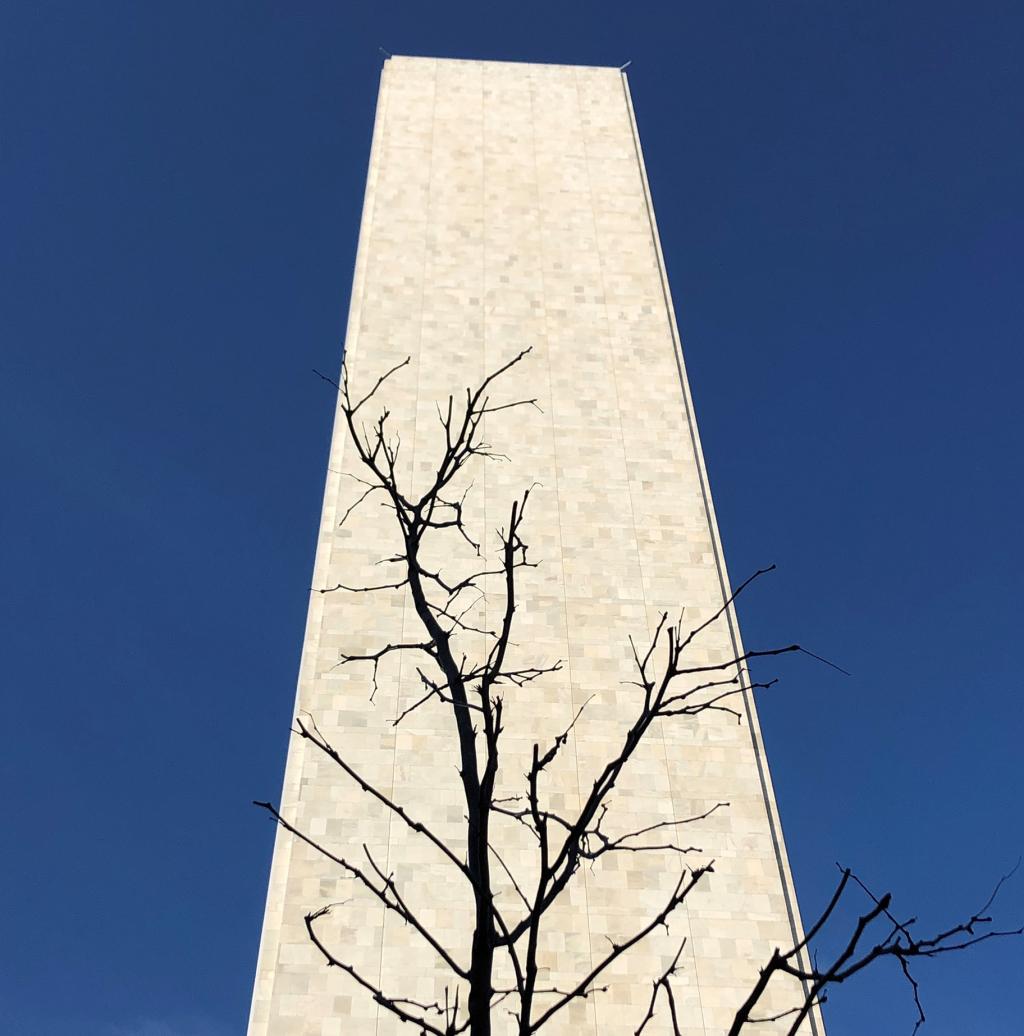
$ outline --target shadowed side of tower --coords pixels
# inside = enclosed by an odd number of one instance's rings
[[[649,640],[663,611],[696,625],[722,608],[728,585],[625,75],[614,69],[394,57],[382,72],[346,342],[346,363],[357,394],[408,355],[413,362],[387,383],[384,395],[402,442],[401,475],[419,486],[431,476],[441,439],[435,406],[529,346],[533,351],[501,384],[506,398],[535,397],[541,410],[512,410],[488,418],[487,439],[511,460],[477,469],[465,519],[493,550],[493,530],[507,523],[510,502],[536,482],[524,534],[539,568],[522,570],[517,650],[524,666],[565,659],[559,673],[508,693],[503,780],[520,781],[534,740],[549,741],[589,701],[550,785],[569,812],[617,747],[635,712],[634,664],[629,639]],[[684,1036],[720,1036],[772,950],[800,940],[800,924],[752,699],[742,701],[740,723],[720,712],[657,727],[617,784],[613,805],[629,829],[697,815],[728,802],[686,835],[716,867],[670,923],[614,964],[605,993],[577,1001],[544,1033],[632,1034],[646,1007],[651,985],[687,938],[675,989]],[[447,975],[432,949],[308,847],[280,830],[276,842],[249,1029],[251,1036],[359,1036],[402,1031],[348,976],[328,967],[308,939],[303,915],[327,903],[342,902],[322,929],[341,955],[393,995],[430,1002],[442,996]],[[397,728],[392,720],[422,693],[413,663],[396,655],[381,664],[374,696],[367,670],[338,665],[339,652],[358,653],[403,640],[417,629],[414,609],[398,594],[312,594],[295,710],[309,712],[362,774],[457,846],[466,840],[451,718],[443,709],[417,711]],[[470,905],[449,863],[300,739],[290,743],[280,812],[339,854],[361,854],[364,843],[447,948],[464,958],[472,929]],[[627,853],[583,870],[556,909],[543,954],[545,983],[562,986],[585,973],[608,945],[659,911],[679,875],[679,858]],[[381,583],[379,562],[400,548],[386,510],[365,506],[338,524],[359,493],[358,468],[339,421],[332,442],[313,587]],[[695,655],[698,664],[723,663],[743,652],[732,609],[703,635]],[[512,831],[505,856],[513,871],[533,866],[534,847]],[[764,1013],[793,1004],[782,985]],[[492,597],[479,605],[483,621],[501,602]],[[824,1036],[818,1017],[805,1030]],[[507,1031],[499,1008],[494,1031]]]

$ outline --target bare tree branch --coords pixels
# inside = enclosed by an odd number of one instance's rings
[[[459,964],[407,905],[399,893],[390,875],[385,876],[380,871],[367,846],[362,847],[372,869],[380,881],[377,885],[362,868],[343,857],[335,854],[285,820],[270,802],[256,802],[255,804],[269,812],[278,824],[327,859],[333,862],[388,909],[393,912],[414,929],[456,975],[465,979],[469,977],[469,970]]]
[[[520,1036],[532,1036],[569,1005],[608,987],[597,984],[614,962],[661,927],[667,931],[673,913],[712,868],[711,862],[683,871],[665,905],[627,937],[610,939],[610,949],[582,975],[556,986],[541,983],[540,951],[553,908],[582,867],[613,853],[689,854],[701,850],[677,842],[680,830],[729,806],[720,801],[696,816],[658,820],[620,834],[606,831],[615,787],[655,726],[723,713],[743,722],[739,697],[772,687],[776,680],[753,681],[749,662],[799,652],[845,673],[842,668],[797,644],[747,651],[723,661],[704,661],[694,645],[728,615],[741,594],[776,566],[758,570],[688,630],[663,612],[646,647],[629,640],[636,677],[626,683],[633,704],[628,726],[574,809],[562,808],[556,791],[549,791],[565,748],[594,697],[588,698],[553,740],[533,743],[521,793],[496,796],[502,756],[505,698],[562,668],[562,662],[524,664],[515,658],[521,570],[537,567],[525,538],[525,515],[536,483],[511,502],[492,557],[465,523],[472,484],[464,475],[471,462],[508,459],[484,438],[486,424],[519,407],[540,408],[536,398],[491,399],[499,379],[527,358],[527,348],[497,368],[475,387],[436,406],[442,440],[428,468],[416,454],[417,474],[428,471],[425,488],[415,490],[399,468],[402,440],[380,395],[389,381],[410,364],[409,357],[389,369],[362,395],[353,394],[346,368],[339,383],[317,372],[336,392],[362,476],[339,471],[361,488],[340,519],[339,527],[371,496],[377,496],[402,540],[393,554],[377,563],[399,566],[394,580],[359,587],[340,582],[317,593],[402,593],[412,606],[417,632],[360,652],[340,651],[338,665],[372,663],[373,702],[381,660],[406,651],[427,656],[417,672],[420,695],[396,712],[394,727],[423,710],[444,709],[452,722],[454,758],[464,803],[465,841],[456,851],[381,789],[368,783],[327,740],[310,717],[299,716],[294,732],[330,760],[365,793],[433,845],[467,882],[473,905],[466,917],[473,936],[468,965],[456,961],[387,871],[364,844],[365,864],[353,862],[300,831],[269,803],[259,803],[279,825],[327,859],[417,933],[454,976],[441,1001],[386,994],[374,981],[332,953],[315,926],[328,906],[306,915],[307,933],[328,964],[348,973],[384,1010],[428,1036],[490,1036],[492,1012],[507,1004]],[[1005,878],[982,907],[965,921],[928,936],[915,935],[916,920],[900,921],[890,910],[891,895],[876,897],[850,869],[842,869],[834,894],[801,940],[787,950],[775,949],[728,1031],[734,1036],[747,1026],[786,1022],[792,1036],[825,999],[829,987],[843,983],[879,959],[895,959],[911,989],[920,1025],[925,1018],[911,962],[965,949],[1021,930],[990,930],[989,909]],[[666,971],[652,981],[651,1001],[633,1036],[642,1036],[663,1002],[675,1036],[684,1030],[672,984],[686,944],[683,939]],[[852,889],[868,902],[828,964],[806,963],[825,932],[840,927],[838,908]],[[497,834],[512,821],[530,832],[530,882],[519,880]],[[800,982],[803,996],[790,1006],[758,1012],[777,974]],[[497,956],[507,959],[514,981],[496,989],[493,970]],[[500,603],[484,620],[473,614],[493,585]],[[505,889],[492,865],[505,875],[515,895],[496,900]],[[466,565],[461,540],[479,560]]]
[[[831,899],[803,940],[788,951],[775,950],[747,999],[739,1009],[727,1036],[737,1036],[747,1024],[793,1017],[788,1036],[794,1036],[813,1009],[824,1000],[827,988],[843,983],[877,961],[890,958],[896,961],[911,988],[917,1016],[913,1032],[917,1032],[925,1020],[918,984],[911,971],[911,961],[964,950],[991,939],[1024,934],[1024,926],[1013,929],[979,932],[978,928],[992,923],[988,911],[1000,889],[1017,868],[1001,878],[983,906],[966,920],[929,936],[915,936],[911,930],[917,920],[899,921],[890,910],[892,896],[888,893],[878,897],[848,868],[840,868],[841,876]],[[858,918],[842,950],[825,966],[803,963],[802,951],[824,930],[852,883],[864,893],[871,905]],[[753,1012],[776,974],[786,974],[801,981],[804,993],[803,1000],[791,1009],[767,1018],[754,1018]]]
[[[647,1012],[638,1027],[634,1032],[634,1036],[640,1036],[647,1026],[655,1016],[655,1009],[658,993],[663,990],[669,1006],[670,1018],[673,1028],[673,1036],[681,1036],[681,1031],[671,984],[671,979],[679,969],[679,961],[686,944],[686,939],[683,939],[672,961],[664,973],[652,983],[653,989]]]
[[[327,947],[320,938],[315,927],[315,922],[330,913],[330,907],[324,907],[306,915],[304,919],[307,932],[311,941],[324,957],[328,966],[337,967],[351,976],[356,982],[370,993],[374,1001],[401,1020],[419,1026],[422,1033],[428,1033],[432,1036],[449,1036],[452,1031],[450,1026],[441,1029],[426,1021],[423,1016],[410,1013],[406,1008],[415,1004],[407,999],[389,997],[378,987],[351,965],[337,958]]]
[[[536,1031],[555,1014],[574,999],[587,995],[596,980],[610,964],[657,928],[663,926],[667,929],[666,920],[678,906],[682,903],[704,875],[713,871],[713,863],[689,871],[689,876],[684,872],[666,904],[653,919],[631,937],[620,943],[612,943],[611,952],[591,970],[585,978],[581,980],[573,990],[558,1000],[542,1014],[532,1025],[531,1031]]]

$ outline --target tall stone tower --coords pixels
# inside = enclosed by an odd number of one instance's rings
[[[489,550],[514,498],[535,482],[524,533],[539,568],[523,570],[517,649],[525,665],[564,659],[562,670],[508,694],[502,776],[510,788],[522,779],[533,740],[549,741],[588,700],[548,789],[570,812],[619,743],[637,708],[630,638],[648,642],[663,611],[694,626],[722,607],[728,583],[626,76],[616,69],[393,57],[386,61],[381,78],[345,347],[349,375],[358,393],[407,355],[412,362],[381,389],[402,442],[401,474],[416,484],[432,474],[440,432],[435,404],[473,384],[528,345],[533,350],[500,387],[502,398],[536,397],[541,410],[514,409],[488,417],[487,439],[510,460],[481,464],[466,503],[466,520]],[[656,978],[686,938],[675,990],[684,1036],[721,1036],[774,946],[789,947],[802,935],[755,708],[750,696],[736,702],[741,719],[719,713],[659,724],[616,786],[612,809],[629,829],[717,810],[683,836],[716,866],[670,924],[615,962],[604,992],[576,1002],[543,1033],[627,1034],[639,1024]],[[430,1002],[443,995],[446,972],[432,949],[301,841],[279,829],[275,847],[250,1022],[250,1036],[359,1036],[407,1031],[310,944],[303,918],[312,909],[339,902],[320,930],[340,956],[393,995]],[[368,651],[415,634],[417,618],[403,592],[311,594],[295,711],[307,711],[362,776],[456,844],[466,836],[449,709],[424,707],[395,727],[394,718],[422,692],[414,664],[398,656],[383,660],[374,695],[368,668],[339,664],[339,653]],[[364,843],[452,953],[465,954],[472,918],[452,866],[303,740],[290,743],[280,810],[286,818],[340,855],[361,857]],[[545,984],[565,985],[584,974],[613,941],[656,913],[679,875],[680,858],[628,852],[583,869],[556,909],[543,952]],[[378,564],[397,550],[388,510],[365,505],[339,524],[362,488],[341,420],[333,438],[312,587],[387,583]],[[743,653],[731,608],[694,645],[698,664],[726,661]],[[536,849],[509,831],[505,862],[528,872]],[[792,1006],[794,990],[780,988],[763,1013]],[[760,1033],[784,1033],[789,1022],[758,1027]],[[816,1015],[801,1031],[824,1036]],[[646,1032],[670,1032],[661,1016]]]

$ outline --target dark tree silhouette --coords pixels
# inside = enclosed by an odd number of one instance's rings
[[[406,592],[411,600],[421,629],[412,640],[341,657],[341,664],[365,663],[371,667],[374,694],[381,659],[400,652],[417,656],[422,695],[396,718],[395,725],[433,701],[449,710],[465,804],[465,843],[455,848],[363,776],[322,733],[311,715],[298,716],[294,732],[417,835],[431,842],[467,884],[473,903],[470,959],[460,960],[417,914],[394,879],[364,845],[364,860],[341,856],[293,824],[269,802],[258,803],[283,828],[315,850],[415,931],[452,974],[443,1001],[419,1002],[385,990],[342,958],[343,948],[327,944],[316,924],[331,908],[314,909],[304,918],[309,937],[328,965],[345,972],[385,1010],[423,1034],[488,1036],[498,1004],[513,1015],[519,1036],[532,1036],[573,1002],[601,991],[608,967],[668,921],[715,865],[688,866],[681,862],[691,848],[678,844],[679,830],[728,805],[721,802],[699,816],[658,823],[613,836],[605,826],[611,791],[653,726],[722,711],[740,719],[736,696],[772,684],[752,682],[746,664],[752,659],[803,651],[799,644],[747,653],[713,665],[689,662],[691,646],[766,569],[753,574],[709,619],[689,630],[663,614],[649,645],[634,648],[636,712],[619,745],[572,814],[553,809],[542,788],[545,775],[569,740],[585,705],[547,744],[535,743],[521,794],[496,796],[507,689],[532,683],[561,668],[559,660],[543,667],[521,667],[511,658],[517,610],[517,571],[532,566],[523,532],[531,489],[511,504],[495,560],[460,578],[447,577],[425,563],[424,542],[442,536],[459,536],[481,557],[481,549],[465,522],[465,495],[453,487],[468,464],[501,456],[481,437],[486,417],[537,403],[531,398],[495,404],[490,395],[498,379],[527,356],[528,348],[492,373],[457,403],[452,395],[438,412],[444,443],[431,484],[420,494],[403,485],[398,466],[400,440],[391,433],[387,407],[364,425],[365,407],[410,359],[390,369],[360,398],[353,395],[346,370],[340,385],[320,374],[338,390],[342,415],[363,471],[358,498],[340,520],[375,495],[389,510],[401,535],[402,551],[385,560],[400,573],[393,581],[366,586],[335,585],[320,593]],[[747,999],[738,1008],[728,1036],[768,1022],[783,1023],[795,1034],[832,988],[879,960],[894,959],[910,985],[920,1025],[925,1018],[911,966],[919,959],[956,952],[997,936],[1022,933],[991,929],[988,911],[996,893],[968,919],[931,934],[919,934],[915,920],[899,921],[888,894],[876,897],[849,869],[842,869],[833,897],[798,945],[771,953]],[[565,987],[541,986],[538,950],[548,913],[583,865],[613,853],[655,853],[680,859],[679,878],[660,910],[640,922],[630,936],[611,942],[602,958]],[[522,824],[536,850],[536,879],[527,887],[517,880],[491,835],[496,816]],[[684,948],[681,944],[670,966],[654,981],[647,1013],[637,1020],[636,1036],[646,1030],[662,1002],[675,1035],[684,1027],[672,984]],[[865,909],[841,940],[843,947],[829,964],[818,962],[815,950],[828,926],[837,924],[839,906],[853,891],[864,897]],[[502,605],[496,629],[475,626],[468,616],[489,580],[498,580]],[[775,976],[789,976],[798,995],[791,1007],[771,1015],[759,1013]],[[516,890],[515,912],[495,902],[495,865]],[[473,661],[457,647],[460,634],[481,636],[488,647]],[[500,955],[510,967],[511,985],[495,983],[495,961]]]

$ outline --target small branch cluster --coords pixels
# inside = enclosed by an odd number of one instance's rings
[[[918,1017],[913,1028],[914,1035],[926,1020],[917,983],[910,969],[914,961],[962,951],[991,939],[1024,934],[1024,926],[1009,930],[985,929],[993,922],[988,912],[1002,886],[1013,872],[1001,878],[984,904],[966,920],[929,935],[916,932],[917,918],[900,921],[892,911],[892,894],[877,896],[852,871],[837,864],[841,874],[832,898],[801,941],[787,951],[776,949],[763,969],[756,984],[736,1015],[727,1036],[737,1036],[748,1025],[790,1019],[789,1036],[794,1036],[815,1007],[825,1001],[827,989],[845,982],[877,961],[890,958],[898,964],[911,989]],[[845,943],[827,965],[805,963],[806,952],[834,918],[841,902],[851,888],[858,888],[872,904],[857,919]],[[776,975],[788,975],[800,982],[804,994],[802,1002],[780,1013],[758,1017],[754,1013]]]

